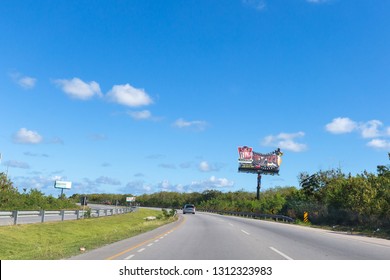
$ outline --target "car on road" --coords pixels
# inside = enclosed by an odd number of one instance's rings
[[[194,204],[185,204],[183,208],[183,214],[189,213],[194,214],[195,214],[195,208]]]

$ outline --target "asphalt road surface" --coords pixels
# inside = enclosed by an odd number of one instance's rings
[[[304,227],[295,225],[249,219],[197,212],[196,214],[179,215],[178,221],[141,235],[131,238],[94,250],[88,251],[70,259],[77,260],[109,260],[113,259],[120,260],[381,260],[390,260],[390,240],[379,239]]]

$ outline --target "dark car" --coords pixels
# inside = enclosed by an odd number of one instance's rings
[[[183,214],[189,213],[194,214],[195,214],[195,206],[192,204],[185,204],[183,208]]]

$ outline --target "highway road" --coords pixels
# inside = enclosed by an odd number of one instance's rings
[[[197,212],[195,215],[189,214],[184,215],[180,213],[178,221],[141,235],[118,242],[95,250],[87,251],[83,254],[70,258],[74,260],[201,260],[390,260],[390,240],[365,237],[311,228],[290,224],[279,223]]]

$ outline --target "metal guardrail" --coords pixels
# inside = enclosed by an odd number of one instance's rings
[[[258,219],[265,219],[279,221],[288,222],[292,222],[296,221],[292,218],[287,216],[282,215],[262,214],[255,213],[249,212],[241,212],[227,211],[207,210],[201,209],[203,210],[198,210],[200,211],[225,215],[238,216],[251,218]]]
[[[72,220],[93,217],[99,217],[110,216],[132,212],[137,209],[134,207],[129,207],[125,208],[105,209],[76,210],[59,210],[55,211],[51,210],[29,211],[20,210],[10,211],[0,211],[0,218],[7,219],[11,219],[13,224],[16,225],[22,223],[43,223],[49,221],[57,221]],[[28,222],[21,222],[21,219],[25,219],[28,218],[34,218]]]

